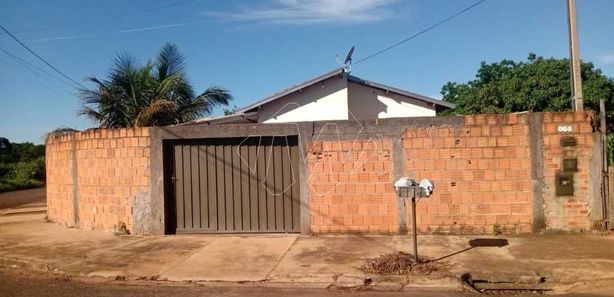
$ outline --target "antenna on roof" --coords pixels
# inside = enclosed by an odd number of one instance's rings
[[[337,62],[342,68],[344,72],[348,74],[351,72],[352,56],[353,52],[355,48],[356,47],[352,46],[347,53],[343,62],[342,64],[341,61],[337,55]]]

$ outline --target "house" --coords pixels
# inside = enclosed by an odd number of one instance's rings
[[[378,119],[435,116],[438,111],[454,108],[454,104],[370,81],[351,75],[342,69],[337,69],[284,90],[239,110],[235,114],[218,117],[211,117],[197,120],[192,123],[222,124],[227,123],[277,123],[342,120],[371,120]]]
[[[605,206],[614,205],[603,196],[603,163],[602,138],[593,128],[593,112],[557,113],[524,113],[433,117],[438,112],[454,105],[358,78],[342,70],[335,70],[245,107],[233,115],[199,120],[187,125],[94,130],[53,135],[46,139],[46,177],[48,218],[59,223],[84,228],[111,230],[123,224],[134,234],[229,233],[367,233],[402,234],[408,231],[406,202],[394,190],[394,182],[403,176],[432,179],[437,185],[433,195],[417,204],[416,233],[487,234],[495,227],[506,233],[527,233],[548,230],[585,231],[613,218]]]

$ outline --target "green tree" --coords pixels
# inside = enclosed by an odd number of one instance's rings
[[[44,145],[35,145],[26,141],[25,143],[12,143],[12,154],[13,160],[11,161],[18,162],[26,162],[34,160],[40,157],[45,157],[45,149]]]
[[[224,88],[213,86],[196,96],[192,86],[188,82],[184,58],[175,45],[167,43],[161,50],[157,57],[143,65],[138,65],[133,57],[123,53],[118,54],[106,79],[99,79],[95,77],[88,77],[89,81],[95,84],[95,89],[80,89],[80,95],[82,102],[82,107],[79,113],[88,117],[103,128],[111,128],[141,126],[160,126],[181,123],[211,114],[214,107],[219,106],[226,106],[232,98],[229,92]]]
[[[31,143],[12,143],[6,138],[0,136],[0,192],[44,186],[45,176],[45,149],[44,145],[35,145]]]
[[[0,163],[8,161],[12,156],[12,145],[10,141],[6,138],[2,137],[0,137]]]
[[[34,160],[40,157],[44,157],[45,153],[45,149],[44,145],[35,145],[31,143],[27,142],[23,143],[14,143],[10,142],[7,138],[0,137],[0,163],[7,163],[26,162]]]
[[[457,107],[445,113],[452,114],[503,113],[526,111],[565,111],[571,109],[571,93],[569,63],[569,59],[559,59],[538,57],[534,54],[529,54],[528,60],[518,62],[510,60],[503,60],[497,63],[488,64],[482,62],[474,80],[464,83],[449,82],[443,86],[441,93],[444,101],[455,103]],[[582,63],[583,92],[585,108],[599,111],[599,99],[605,98],[609,130],[614,129],[614,80],[603,75],[600,69],[596,69],[592,63]]]

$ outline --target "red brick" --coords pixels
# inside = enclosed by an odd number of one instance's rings
[[[107,229],[112,229],[118,220],[123,220],[131,229],[133,223],[131,217],[131,206],[135,199],[135,195],[141,192],[148,191],[149,179],[149,170],[142,170],[149,162],[149,149],[132,150],[132,154],[140,156],[133,159],[126,159],[127,155],[125,149],[117,149],[123,146],[125,141],[139,143],[136,139],[127,138],[126,128],[117,130],[100,130],[96,132],[76,133],[75,139],[79,139],[77,156],[79,164],[84,164],[80,168],[79,176],[80,214],[80,226]],[[72,211],[60,211],[53,208],[58,207],[66,209],[72,209],[72,200],[70,196],[72,192],[71,153],[72,146],[68,142],[53,141],[47,143],[49,151],[60,150],[67,153],[62,155],[52,154],[47,154],[48,186],[49,215],[52,220],[66,224],[72,224]],[[131,174],[124,174],[124,178],[119,177],[125,170]],[[144,141],[142,147],[149,146],[148,141]],[[61,178],[53,178],[61,173]],[[59,185],[66,188],[60,190]],[[60,201],[67,201],[62,203],[55,203]],[[115,139],[122,136],[124,139]]]

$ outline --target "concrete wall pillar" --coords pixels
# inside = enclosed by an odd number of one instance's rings
[[[72,181],[72,191],[73,213],[73,226],[78,228],[80,223],[79,214],[79,201],[78,172],[78,166],[77,145],[77,141],[76,136],[74,133],[72,136],[71,145],[72,167],[71,165]]]
[[[543,193],[545,185],[544,176],[544,150],[543,127],[543,114],[539,113],[530,113],[528,116],[528,124],[530,133],[528,133],[530,154],[531,158],[531,177],[533,196],[532,194],[533,217],[532,224],[533,232],[539,232],[546,228],[546,224],[544,210],[544,195]]]
[[[396,137],[391,139],[393,147],[392,153],[393,165],[393,173],[394,181],[398,180],[399,178],[408,175],[405,171],[405,159],[403,147],[403,141],[401,137]],[[407,220],[406,199],[402,197],[397,197],[398,218],[399,234],[407,234],[408,231],[407,226]]]

